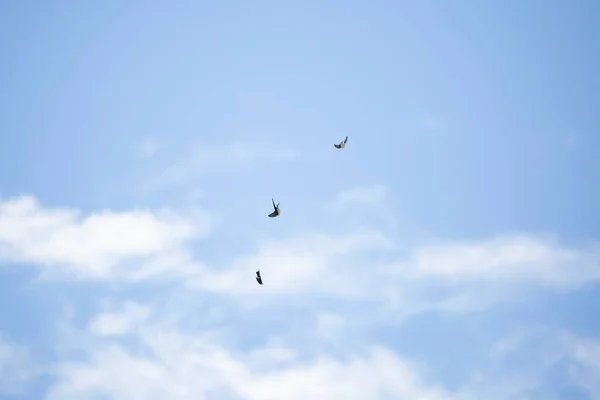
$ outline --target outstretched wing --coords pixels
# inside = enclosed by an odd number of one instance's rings
[[[274,202],[274,200],[272,197],[272,203],[275,210],[277,208]]]
[[[344,145],[346,142],[347,144],[348,136],[346,136],[344,141]]]
[[[277,216],[277,212],[275,209],[275,211],[268,215],[268,216],[272,218]]]
[[[338,144],[334,144],[334,147],[338,149],[342,148],[340,147],[342,146]]]

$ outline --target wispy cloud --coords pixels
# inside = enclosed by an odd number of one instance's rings
[[[23,393],[32,379],[40,372],[33,362],[28,350],[23,346],[12,342],[0,333],[0,395],[13,396]]]
[[[141,157],[146,158],[152,157],[154,155],[158,152],[159,148],[159,146],[157,142],[153,139],[145,139],[142,143],[139,149],[139,153]]]
[[[322,313],[317,316],[317,328],[319,337],[324,341],[329,342],[335,342],[340,336],[341,332],[345,327],[345,319],[339,315],[331,313]]]
[[[89,327],[90,331],[97,335],[106,336],[118,336],[127,334],[139,323],[144,321],[150,314],[150,308],[133,302],[126,302],[124,305],[123,310],[119,312],[104,312],[95,317],[90,323]]]
[[[32,264],[56,278],[76,278],[141,283],[144,278],[160,275],[181,278],[171,293],[161,290],[161,300],[151,304],[116,299],[82,324],[59,332],[62,346],[66,340],[71,349],[57,351],[62,357],[48,369],[55,379],[47,399],[74,399],[103,395],[118,399],[142,397],[151,399],[208,397],[256,399],[285,398],[401,398],[453,400],[474,400],[490,389],[490,384],[475,377],[455,392],[431,382],[419,363],[372,339],[368,330],[408,321],[411,316],[433,312],[452,315],[490,309],[499,302],[525,300],[518,288],[538,286],[571,290],[600,278],[596,246],[566,246],[557,237],[523,234],[468,241],[451,240],[419,245],[408,252],[391,238],[373,228],[333,234],[320,229],[286,237],[261,239],[253,249],[208,258],[193,252],[192,241],[212,234],[214,216],[200,209],[173,209],[106,211],[86,214],[72,209],[43,207],[34,197],[24,196],[0,202],[0,255],[6,260]],[[556,339],[562,350],[543,362],[543,370],[555,367],[558,357],[568,357],[574,365],[572,381],[591,392],[598,390],[594,383],[598,369],[594,344]],[[504,400],[542,385],[541,369],[533,369],[521,378],[510,375],[500,379],[494,400]],[[531,340],[531,333],[517,332],[490,345],[488,364],[503,363]],[[266,285],[260,286],[253,281],[254,270],[261,269]],[[249,328],[263,339],[249,343],[244,331]],[[32,376],[27,368],[22,376]]]
[[[588,395],[584,398],[596,399],[600,394],[600,387],[597,382],[600,375],[600,366],[595,348],[598,342],[578,337],[563,330],[541,326],[523,326],[494,342],[487,357],[483,357],[479,365],[479,370],[460,392],[460,398],[466,400],[476,400],[484,397],[493,400],[503,400],[517,398],[570,398],[561,394],[563,389],[575,389]]]
[[[380,205],[386,196],[386,189],[383,185],[377,184],[377,185],[358,187],[345,190],[339,193],[335,201],[335,206],[339,208],[343,208],[354,205],[361,205],[372,206],[374,207]]]
[[[600,280],[600,257],[594,245],[586,247],[570,247],[562,245],[556,238],[533,235],[501,236],[485,240],[441,243],[418,246],[407,254],[398,254],[399,244],[376,230],[343,235],[314,234],[267,242],[252,253],[207,269],[195,280],[189,280],[190,285],[209,292],[226,293],[235,297],[250,294],[277,294],[287,296],[303,293],[324,293],[342,298],[384,300],[390,305],[397,303],[405,312],[412,313],[434,309],[452,313],[487,309],[501,300],[522,300],[519,288],[535,286],[571,290],[583,284]],[[249,272],[260,269],[263,274],[266,286],[245,285]],[[441,294],[429,290],[432,284],[445,289]]]
[[[548,393],[548,374],[566,362],[569,371],[564,384],[576,385],[592,394],[598,393],[597,378],[600,373],[598,358],[598,342],[540,327],[523,328],[493,342],[488,355],[484,353],[470,380],[451,390],[429,378],[428,369],[421,363],[402,356],[390,347],[373,344],[369,335],[351,341],[345,331],[352,330],[348,311],[340,315],[314,310],[315,324],[288,325],[280,337],[264,336],[250,345],[238,346],[234,344],[243,341],[247,330],[266,332],[269,321],[282,322],[282,314],[274,320],[261,310],[250,319],[230,316],[226,325],[216,324],[197,330],[184,329],[181,323],[206,312],[207,308],[192,311],[179,308],[178,318],[168,318],[169,308],[146,305],[135,306],[150,311],[151,318],[130,318],[131,329],[121,330],[119,338],[96,331],[92,322],[76,334],[91,339],[75,345],[77,358],[63,360],[52,369],[56,380],[48,393],[47,399],[70,399],[106,396],[116,399],[138,398],[159,399],[181,398],[268,399],[303,399],[308,397],[322,400],[375,398],[390,399],[399,398],[449,400],[478,400],[488,392],[491,400],[504,400]],[[125,301],[115,313],[122,316],[130,313],[132,303]],[[529,360],[512,372],[511,367],[515,360]],[[99,321],[107,315],[103,313],[93,317],[90,321]]]
[[[236,296],[246,293],[298,293],[306,291],[361,297],[374,290],[380,295],[399,287],[414,285],[415,281],[432,280],[450,287],[479,288],[492,284],[501,290],[500,284],[532,284],[554,287],[573,287],[600,279],[600,257],[596,246],[573,248],[562,246],[556,238],[530,235],[503,236],[476,242],[450,242],[419,246],[406,256],[396,255],[396,261],[392,261],[397,244],[383,234],[374,230],[338,235],[318,233],[264,242],[252,253],[210,263],[192,256],[191,241],[204,238],[211,232],[214,219],[204,210],[136,210],[116,212],[106,211],[83,216],[79,211],[61,208],[45,209],[32,197],[25,196],[0,202],[0,255],[3,259],[39,265],[45,273],[55,276],[60,273],[86,279],[139,279],[167,272],[175,276],[186,277],[189,285],[211,292],[221,292]],[[453,307],[450,302],[478,302],[467,290],[444,300],[438,307]],[[376,263],[371,262],[368,274],[361,273],[364,263],[372,252],[387,252],[387,257]],[[267,286],[246,285],[249,274],[262,269]]]
[[[148,185],[148,189],[161,189],[190,182],[200,176],[215,173],[215,169],[224,170],[231,168],[247,168],[262,162],[269,162],[297,157],[297,153],[290,149],[279,147],[272,144],[251,142],[233,141],[225,144],[209,146],[203,145],[184,150],[184,155],[164,166]]]
[[[581,386],[587,390],[587,392],[593,394],[591,398],[595,400],[600,398],[600,339],[582,339],[572,338],[570,342],[571,344],[571,355],[574,363],[569,371],[571,378],[577,382]]]
[[[503,283],[528,283],[553,286],[577,286],[583,283],[600,279],[600,255],[597,244],[581,248],[570,248],[562,245],[556,238],[533,235],[513,235],[472,242],[450,242],[424,246],[416,249],[409,260],[397,266],[405,272],[417,278],[437,278],[449,283],[492,283],[496,285]]]
[[[348,260],[373,251],[389,249],[392,244],[389,239],[377,232],[357,232],[353,234],[339,235],[314,234],[294,237],[287,240],[274,240],[264,243],[251,254],[243,255],[216,269],[209,270],[191,285],[207,291],[223,292],[235,296],[244,294],[267,293],[289,294],[311,292],[335,294],[342,296],[362,293],[365,281],[352,276],[356,272],[355,265],[349,268]],[[244,284],[247,280],[249,271],[253,272],[259,269],[262,271],[266,284],[262,287]]]
[[[379,346],[369,346],[356,353],[351,348],[342,360],[325,354],[309,359],[296,357],[298,350],[288,343],[273,341],[245,350],[233,350],[211,332],[186,334],[170,324],[147,322],[130,337],[145,348],[143,352],[134,351],[106,338],[93,348],[82,349],[86,354],[86,360],[65,363],[57,368],[57,381],[50,391],[47,399],[77,399],[104,395],[116,400],[133,398],[158,399],[174,398],[183,399],[217,397],[223,399],[303,399],[310,398],[328,400],[334,399],[399,398],[449,400],[454,398],[442,389],[423,381],[410,363],[389,349]]]

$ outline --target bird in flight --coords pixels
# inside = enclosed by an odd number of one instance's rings
[[[274,206],[274,210],[271,214],[267,215],[272,218],[280,215],[279,203],[278,202],[276,206],[273,199],[272,198],[273,208]]]
[[[261,285],[263,285],[262,279],[260,274],[260,270],[259,270],[257,271],[256,272],[256,278],[257,282]]]
[[[345,148],[345,144],[347,143],[348,137],[349,136],[346,136],[344,141],[343,141],[338,144],[334,144],[334,147],[338,149],[342,149]]]

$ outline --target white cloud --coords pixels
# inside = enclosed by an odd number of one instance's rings
[[[26,389],[26,385],[38,374],[31,361],[29,353],[25,347],[9,342],[4,335],[0,334],[0,395],[15,395],[21,393]]]
[[[317,326],[318,334],[322,341],[335,342],[339,338],[341,333],[345,326],[345,322],[344,318],[338,315],[330,313],[320,313],[317,317]]]
[[[124,305],[124,310],[120,312],[107,312],[99,314],[90,324],[90,330],[97,335],[106,336],[115,336],[127,334],[137,325],[145,320],[150,315],[150,309],[145,306],[139,305],[133,302],[126,302]]]
[[[276,342],[245,351],[235,351],[224,345],[213,335],[206,333],[184,334],[167,325],[147,324],[134,335],[134,339],[145,348],[142,352],[135,352],[107,340],[102,345],[86,350],[88,357],[86,361],[66,362],[55,369],[57,381],[48,393],[47,400],[64,400],[94,398],[103,395],[115,400],[126,399],[201,399],[205,398],[261,400],[300,399],[336,400],[341,399],[385,399],[408,398],[416,400],[449,400],[454,398],[439,387],[426,385],[411,364],[390,350],[379,346],[367,346],[361,351],[349,351],[342,360],[324,354],[312,359],[297,359],[297,350]]]
[[[244,305],[251,308],[277,294],[279,300],[304,293],[319,293],[346,299],[383,301],[381,313],[392,312],[397,318],[434,309],[448,313],[460,313],[484,310],[501,301],[523,301],[526,293],[519,289],[533,285],[570,290],[582,284],[600,279],[600,259],[594,247],[566,247],[555,239],[525,235],[505,236],[474,242],[452,242],[417,247],[405,257],[393,256],[398,248],[394,242],[380,233],[367,231],[337,235],[314,234],[264,243],[253,252],[202,271],[196,278],[187,281],[191,286],[210,292],[226,293],[235,297],[242,296]],[[250,278],[259,268],[263,277],[264,286],[256,285]],[[442,293],[431,285],[447,289]]]
[[[208,234],[211,220],[202,213],[177,213],[173,211],[96,213],[85,216],[74,210],[42,208],[31,196],[0,202],[0,254],[6,259],[31,262],[87,277],[138,278],[169,270],[185,278],[186,287],[178,287],[178,293],[191,289],[196,301],[202,296],[219,295],[219,303],[206,302],[210,307],[193,315],[205,325],[194,332],[150,322],[151,316],[158,320],[190,320],[190,303],[173,305],[157,317],[150,307],[131,302],[108,308],[89,321],[86,332],[67,332],[70,343],[87,351],[88,358],[82,362],[78,352],[59,352],[63,359],[54,371],[57,380],[47,399],[83,399],[101,395],[116,399],[145,398],[149,399],[232,398],[234,392],[243,399],[298,398],[361,398],[464,399],[476,398],[490,386],[473,384],[474,389],[452,394],[426,385],[413,365],[390,349],[376,346],[365,337],[357,338],[363,327],[353,321],[362,320],[361,324],[382,323],[390,311],[408,315],[434,309],[449,312],[479,310],[513,295],[510,285],[526,283],[570,288],[598,277],[597,254],[593,246],[584,248],[566,247],[554,238],[523,235],[506,236],[475,242],[448,242],[421,246],[402,257],[393,241],[376,231],[365,230],[335,235],[316,233],[259,243],[255,250],[243,255],[231,254],[232,260],[213,260],[206,265],[193,257],[189,240]],[[281,322],[281,311],[289,306],[313,316],[314,326],[301,331],[287,324],[281,332],[267,332],[266,344],[239,347],[233,343],[244,338],[243,329],[235,325],[236,333],[219,331],[234,323],[233,317],[275,313],[272,320]],[[498,343],[489,351],[498,360],[528,341],[517,335]],[[511,381],[498,392],[498,400],[525,391],[530,382]],[[319,309],[314,301],[322,295],[342,302],[336,309]],[[594,369],[576,370],[576,378],[593,390]],[[252,280],[256,269],[262,270],[265,284],[261,287]],[[580,365],[595,365],[583,357],[591,352],[579,351]],[[343,356],[334,357],[326,349],[344,349]],[[449,291],[431,290],[432,283]]]
[[[258,293],[262,296],[304,293],[326,293],[344,297],[363,298],[403,298],[413,302],[420,297],[415,281],[431,280],[448,286],[463,286],[465,290],[435,301],[435,306],[427,299],[418,300],[423,304],[445,310],[467,310],[475,304],[481,306],[504,297],[512,284],[532,284],[569,288],[600,278],[600,259],[596,247],[566,248],[556,238],[527,235],[503,236],[481,241],[467,242],[448,242],[417,247],[410,255],[395,262],[389,261],[396,246],[389,238],[376,231],[357,232],[340,235],[311,234],[262,243],[255,251],[226,262],[213,260],[208,267],[192,255],[191,241],[209,235],[214,219],[199,209],[176,212],[171,210],[102,212],[82,216],[78,210],[43,208],[33,197],[24,196],[0,202],[0,259],[38,264],[44,273],[56,276],[60,274],[89,279],[119,279],[138,280],[169,271],[171,276],[185,278],[189,285],[203,290],[238,296]],[[253,285],[252,276],[257,269],[262,270],[265,286]],[[494,290],[485,289],[481,284],[493,284]]]
[[[211,218],[202,210],[191,210],[183,216],[165,209],[154,212],[146,211],[113,212],[107,211],[81,216],[81,212],[64,208],[48,209],[42,207],[35,198],[28,195],[0,202],[0,258],[5,260],[34,263],[46,267],[42,270],[48,274],[62,272],[82,278],[140,277],[150,272],[157,273],[176,266],[172,263],[185,257],[185,242],[206,236],[211,229]]]
[[[271,337],[264,346],[253,349],[247,358],[248,362],[255,366],[256,368],[265,369],[271,369],[277,366],[281,366],[296,361],[298,358],[298,353],[297,351],[286,346],[285,345],[284,341],[279,338]]]
[[[477,400],[483,398],[495,400],[550,398],[564,398],[554,396],[560,388],[568,387],[580,389],[592,400],[600,399],[600,345],[600,341],[583,339],[556,327],[524,325],[495,341],[491,347],[487,359],[483,358],[477,366],[477,372],[473,374],[473,379],[464,384],[459,397],[465,400]],[[556,372],[561,373],[558,380]]]
[[[259,242],[256,248],[246,254],[230,254],[231,259],[201,260],[194,258],[190,240],[209,234],[212,220],[201,211],[177,212],[171,210],[106,212],[85,215],[75,210],[42,208],[33,197],[24,197],[0,202],[0,255],[5,259],[39,264],[44,269],[91,278],[138,279],[166,271],[185,279],[185,286],[176,288],[211,306],[192,314],[190,303],[177,304],[157,315],[150,307],[131,302],[104,310],[90,321],[85,332],[65,331],[71,345],[81,347],[79,352],[60,352],[62,362],[53,370],[57,379],[47,399],[83,399],[101,395],[116,399],[145,398],[151,399],[230,398],[235,393],[245,399],[296,398],[361,398],[464,399],[476,398],[490,388],[476,380],[458,395],[426,386],[414,365],[390,349],[375,345],[366,337],[360,337],[371,323],[386,324],[391,314],[410,315],[433,309],[448,312],[480,310],[515,295],[511,287],[526,284],[568,288],[599,278],[596,247],[566,247],[555,238],[529,235],[503,236],[481,241],[442,242],[418,247],[404,255],[398,254],[398,245],[374,229],[334,234],[315,233]],[[282,311],[288,309],[308,313],[315,326],[300,328],[286,320],[281,331],[266,331],[265,343],[241,346],[234,344],[245,339],[244,330],[231,318],[261,315],[262,323],[282,323]],[[583,386],[595,391],[596,363],[590,346],[574,354],[579,360],[573,375]],[[501,359],[528,342],[526,337],[517,335],[496,343],[490,351],[492,358]],[[539,376],[533,373],[527,379],[510,381],[496,393],[499,400],[526,391]],[[163,322],[198,319],[203,327],[176,328]],[[336,299],[338,305],[329,309],[317,306],[316,298]],[[252,278],[256,269],[262,270],[265,285],[257,285]],[[545,367],[555,362],[555,354],[545,361]],[[82,349],[89,356],[83,362],[79,357]]]
[[[591,395],[591,400],[596,400],[600,399],[600,340],[596,339],[592,340],[588,339],[575,339],[571,339],[571,354],[576,363],[570,369],[570,375],[579,385],[587,390]]]
[[[600,393],[596,382],[600,372],[600,358],[596,357],[600,347],[596,341],[586,341],[541,327],[520,329],[494,342],[490,348],[487,361],[477,365],[471,380],[466,381],[452,391],[430,382],[421,363],[415,363],[398,354],[392,349],[373,344],[369,335],[351,343],[338,332],[349,329],[349,309],[339,315],[313,308],[317,324],[302,326],[296,336],[290,335],[293,323],[277,337],[267,336],[259,344],[239,346],[247,339],[244,327],[231,319],[224,321],[229,330],[222,332],[218,327],[222,322],[199,331],[183,331],[178,322],[202,317],[205,313],[178,305],[182,318],[168,319],[169,310],[153,310],[154,321],[139,318],[136,329],[129,329],[125,334],[132,347],[103,336],[92,342],[81,342],[75,360],[64,359],[53,369],[56,380],[47,395],[47,400],[99,398],[104,396],[115,400],[141,398],[153,400],[172,399],[300,399],[390,399],[404,398],[430,400],[477,400],[487,395],[492,400],[524,399],[548,385],[546,373],[567,357],[573,361],[569,371],[573,383],[586,390],[595,400]],[[337,356],[330,355],[326,344],[335,339],[342,353]],[[509,366],[511,357],[530,361],[513,372]],[[268,322],[270,317],[259,317],[251,322],[269,331]],[[281,314],[273,321],[293,322],[298,316]],[[141,309],[149,310],[148,306],[136,305]],[[91,320],[99,321],[103,313]],[[77,337],[85,337],[85,332],[80,332]],[[268,313],[268,308],[262,308],[261,312]],[[525,355],[517,355],[526,349]]]
[[[344,208],[351,205],[364,205],[376,207],[381,204],[385,197],[386,193],[386,188],[382,185],[374,185],[370,186],[358,187],[342,191],[338,195],[335,202],[336,207],[340,208]]]
[[[227,293],[232,295],[255,294],[294,294],[302,292],[317,292],[335,294],[342,296],[360,296],[369,280],[356,275],[356,258],[375,250],[388,250],[394,247],[391,241],[377,232],[361,232],[342,235],[331,235],[317,234],[294,237],[287,240],[271,241],[263,244],[252,254],[241,256],[232,262],[217,269],[207,271],[190,285],[210,291]],[[263,277],[264,285],[251,284],[250,279],[259,268]]]
[[[490,356],[494,358],[500,358],[508,354],[513,352],[520,346],[524,339],[524,334],[521,332],[515,332],[511,334],[498,340],[491,346],[490,351]]]
[[[423,246],[415,250],[411,258],[396,265],[398,273],[409,274],[413,278],[436,278],[452,284],[482,283],[523,283],[571,287],[590,281],[594,281],[600,279],[600,257],[596,246],[581,248],[567,248],[554,238],[540,237],[530,235],[499,236],[492,239],[473,242],[449,242],[436,245]]]
[[[600,372],[600,340],[580,340],[573,343],[573,355],[577,360],[593,366],[598,369],[598,372]]]

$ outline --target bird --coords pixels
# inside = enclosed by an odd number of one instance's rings
[[[344,141],[340,142],[340,144],[334,144],[334,147],[338,149],[342,149],[345,148],[345,144],[347,143],[348,137],[349,136],[346,136]]]
[[[260,270],[259,270],[257,271],[256,272],[256,278],[257,282],[261,285],[263,285],[262,279],[260,274]]]
[[[267,215],[272,218],[280,215],[279,203],[278,202],[276,206],[273,199],[272,198],[273,208],[274,206],[274,210],[271,214]]]

